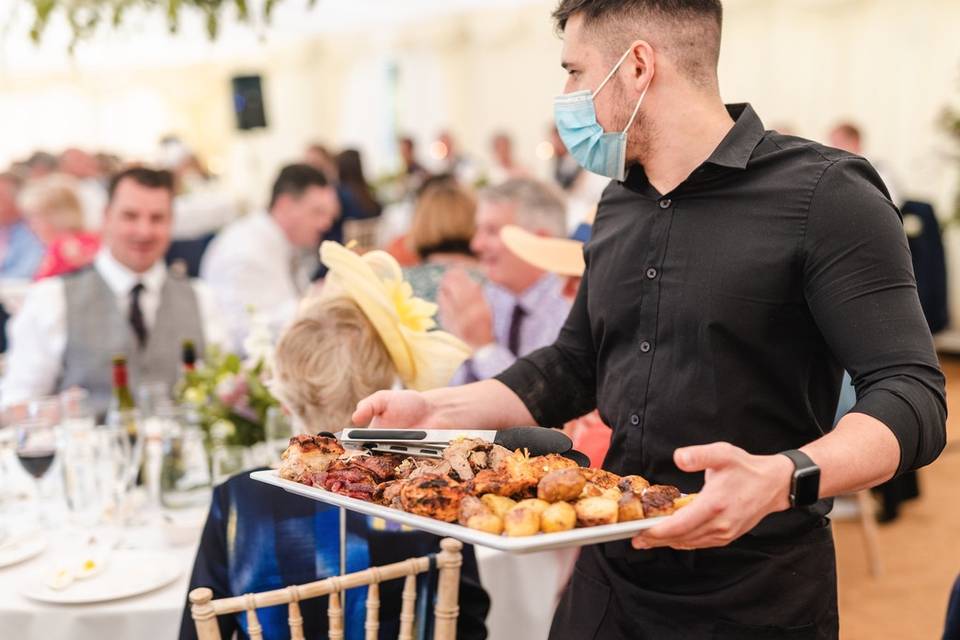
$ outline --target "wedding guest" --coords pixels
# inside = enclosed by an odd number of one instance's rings
[[[311,143],[305,150],[303,156],[303,162],[322,172],[327,179],[332,184],[337,184],[339,180],[337,165],[334,154],[325,146],[319,143]]]
[[[380,251],[361,257],[335,243],[325,242],[322,249],[329,274],[322,295],[306,304],[277,344],[272,388],[304,432],[336,431],[347,425],[356,402],[367,393],[392,387],[397,380],[412,388],[429,388],[445,380],[466,355],[465,348],[440,332],[425,330],[403,331],[399,306],[384,277],[399,274],[399,266]],[[208,587],[219,598],[316,581],[339,573],[339,509],[289,494],[250,479],[244,472],[216,488],[190,581],[190,587]],[[347,572],[352,572],[437,552],[439,537],[348,511],[347,518]],[[481,585],[472,546],[463,548],[457,638],[484,638],[489,599]],[[403,580],[380,583],[380,638],[397,637]],[[326,637],[328,621],[326,598],[300,602],[306,638]],[[361,589],[348,592],[344,614],[348,638],[363,638],[366,595]],[[268,607],[257,612],[266,639],[286,637],[287,610]],[[219,617],[222,638],[231,638],[235,631],[246,632],[244,615]],[[185,606],[180,639],[196,639],[194,624]]]
[[[449,270],[441,283],[438,298],[442,326],[470,345],[475,353],[453,380],[458,383],[487,379],[503,371],[517,359],[555,340],[571,306],[564,296],[562,279],[522,260],[505,247],[500,237],[500,231],[505,225],[514,224],[538,235],[561,237],[565,235],[565,208],[563,200],[551,187],[532,179],[514,179],[480,191],[476,220],[476,231],[471,242],[471,249],[479,258],[481,270],[488,281],[485,285],[474,280],[462,269]]]
[[[101,178],[99,164],[94,156],[80,149],[74,148],[69,148],[62,153],[58,160],[58,170],[79,180],[76,189],[84,210],[84,225],[86,229],[93,231],[99,231],[103,218],[107,195]]]
[[[30,182],[21,193],[19,200],[24,216],[32,231],[45,247],[45,254],[34,276],[35,280],[72,273],[93,263],[100,246],[99,234],[84,231],[84,214],[82,205],[77,195],[74,181],[67,176],[54,174],[44,178]]]
[[[180,377],[180,348],[183,340],[192,340],[200,353],[206,344],[223,342],[225,335],[218,322],[219,315],[208,292],[200,285],[167,271],[163,258],[171,239],[173,180],[168,172],[134,167],[118,174],[111,180],[103,227],[103,244],[91,268],[61,277],[48,278],[31,286],[20,312],[13,318],[8,329],[10,346],[0,390],[3,406],[10,406],[76,386],[88,389],[95,412],[104,414],[111,396],[111,359],[120,353],[127,357],[132,387],[144,381],[164,382],[172,387]]]
[[[417,159],[416,148],[414,139],[409,136],[403,136],[398,139],[398,146],[401,162],[401,171],[405,179],[405,190],[411,193],[416,191],[422,183],[430,174]]]
[[[58,161],[56,157],[48,152],[40,151],[36,151],[27,159],[26,164],[28,171],[26,178],[32,180],[41,178],[51,174],[57,171]]]
[[[492,185],[500,184],[512,178],[529,177],[529,170],[517,162],[514,156],[512,138],[505,132],[501,131],[494,134],[491,140],[491,149],[493,157],[493,163],[489,172],[489,180]]]
[[[436,173],[453,175],[457,180],[466,185],[473,185],[479,177],[477,166],[470,156],[461,151],[455,139],[450,131],[444,130],[439,133],[431,148],[432,153],[437,165]]]
[[[44,245],[30,229],[27,223],[23,220],[17,200],[20,192],[22,181],[12,173],[0,173],[0,277],[15,279],[32,279],[44,257]]]
[[[408,239],[420,261],[419,265],[406,268],[404,272],[417,296],[435,303],[442,278],[451,267],[460,267],[470,270],[479,280],[478,262],[469,246],[476,230],[476,200],[468,191],[452,180],[432,183],[422,191],[416,202],[412,224]]]
[[[274,182],[267,210],[243,217],[224,228],[211,243],[202,260],[200,273],[215,295],[230,337],[229,347],[239,351],[250,328],[252,314],[259,314],[276,336],[293,317],[299,301],[310,284],[310,277],[316,267],[314,251],[324,233],[330,228],[338,212],[336,192],[322,172],[307,164],[292,164],[283,168]]]
[[[555,125],[550,125],[550,142],[553,152],[553,178],[557,185],[566,191],[573,189],[583,170],[577,162],[569,153],[565,145],[559,135]]]
[[[382,206],[377,200],[372,189],[365,179],[361,155],[357,149],[347,149],[337,154],[335,158],[340,184],[353,198],[357,205],[359,218],[369,218],[379,216],[382,211]],[[343,217],[347,218],[346,211]]]

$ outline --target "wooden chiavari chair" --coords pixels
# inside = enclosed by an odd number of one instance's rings
[[[291,640],[304,640],[303,623],[299,605],[302,600],[328,596],[329,640],[342,640],[344,636],[341,594],[349,589],[365,586],[369,588],[366,604],[365,636],[367,640],[377,640],[379,631],[379,583],[404,578],[399,640],[413,640],[416,602],[416,578],[430,569],[431,556],[423,556],[350,574],[270,591],[214,600],[210,588],[201,587],[190,591],[191,612],[199,640],[222,640],[216,618],[245,611],[249,640],[262,640],[262,630],[256,614],[257,609],[285,604],[288,606],[288,623],[291,633]],[[462,542],[447,538],[440,541],[441,551],[435,558],[438,574],[437,595],[434,610],[433,640],[455,640],[457,619],[459,612],[459,590]]]

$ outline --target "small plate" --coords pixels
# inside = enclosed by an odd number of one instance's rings
[[[33,534],[31,535],[16,535],[10,534],[0,546],[0,568],[9,566],[23,562],[36,556],[44,551],[47,546],[47,540],[45,536]]]
[[[48,567],[36,573],[21,589],[21,594],[34,600],[57,604],[81,604],[111,601],[143,594],[163,587],[173,582],[183,574],[183,567],[171,562],[169,554],[160,552],[123,550],[113,552],[102,573],[83,580],[77,580],[61,591],[48,587],[47,582],[54,567]]]

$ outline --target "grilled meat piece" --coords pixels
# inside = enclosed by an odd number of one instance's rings
[[[610,489],[617,488],[622,479],[621,477],[611,472],[601,469],[586,468],[581,471],[588,483],[592,483],[598,486],[602,489]]]
[[[623,493],[632,492],[638,496],[651,485],[646,479],[638,475],[629,475],[623,477],[617,486]]]
[[[302,434],[291,438],[288,447],[281,456],[281,464],[279,470],[280,478],[301,482],[310,475],[326,471],[328,467],[344,453],[344,449],[335,438]]]
[[[453,522],[457,520],[460,501],[464,494],[462,486],[449,477],[435,474],[426,474],[416,478],[405,481],[400,491],[400,500],[403,510],[417,515],[421,515],[448,522]]]
[[[331,465],[326,471],[312,475],[311,482],[312,486],[320,487],[332,492],[367,501],[372,501],[378,483],[370,470],[354,462],[348,462],[338,461]]]
[[[548,454],[530,458],[528,463],[531,469],[538,481],[552,471],[564,469],[580,469],[576,462],[557,454]]]
[[[394,506],[394,502],[399,499],[400,492],[404,482],[403,480],[391,480],[382,483],[377,486],[372,497],[372,501],[385,506]]]
[[[481,471],[470,481],[466,485],[466,492],[475,496],[481,496],[487,494],[493,494],[498,496],[509,497],[521,495],[525,496],[531,488],[536,488],[536,482],[529,480],[515,480],[503,472],[488,469]]]
[[[377,482],[380,483],[396,478],[396,468],[401,462],[401,457],[393,454],[375,454],[371,455],[353,457],[349,462],[365,468],[372,473]]]
[[[643,508],[643,512],[646,517],[651,517],[669,515],[675,511],[674,501],[682,496],[676,487],[667,485],[652,485],[643,491],[641,495],[641,500]]]

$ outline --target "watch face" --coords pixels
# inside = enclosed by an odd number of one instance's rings
[[[820,472],[819,468],[812,468],[808,469],[798,470],[795,474],[795,491],[794,504],[797,506],[806,506],[814,504],[819,498],[819,482]]]

